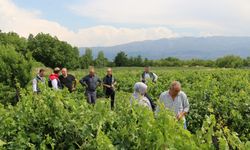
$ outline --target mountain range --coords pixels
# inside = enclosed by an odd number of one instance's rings
[[[93,56],[96,57],[99,51],[103,51],[106,57],[111,60],[115,57],[118,52],[123,51],[129,56],[136,56],[140,55],[144,58],[153,59],[159,59],[169,57],[176,57],[182,59],[190,59],[194,58],[207,59],[215,59],[227,55],[237,55],[243,57],[250,56],[250,37],[231,37],[215,36],[210,37],[190,37],[172,38],[166,39],[150,40],[134,42],[114,46],[102,47],[90,47],[93,51]],[[84,54],[86,48],[81,46],[80,51],[80,55]]]

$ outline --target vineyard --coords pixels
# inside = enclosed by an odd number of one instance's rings
[[[239,149],[241,150],[250,149],[250,70],[236,69],[179,68],[153,68],[153,71],[159,76],[158,83],[149,83],[148,93],[153,99],[159,107],[163,107],[158,101],[159,95],[164,91],[168,89],[169,85],[172,81],[177,80],[181,82],[183,91],[187,94],[190,105],[190,111],[186,118],[188,126],[188,130],[184,130],[182,123],[176,121],[173,114],[167,110],[162,109],[159,113],[155,114],[148,109],[135,104],[131,108],[129,99],[133,91],[133,86],[135,82],[139,81],[143,68],[114,68],[113,73],[117,80],[116,106],[114,110],[110,110],[110,102],[104,96],[102,87],[98,87],[98,100],[95,106],[89,105],[85,100],[83,87],[78,83],[76,92],[70,94],[67,90],[59,91],[54,91],[46,87],[42,88],[42,94],[38,95],[33,94],[31,88],[31,83],[27,88],[23,88],[20,93],[21,97],[19,102],[13,106],[0,104],[0,149],[179,149],[183,149],[187,150],[191,149]],[[87,70],[77,70],[68,72],[74,75],[79,79],[88,73]],[[97,69],[97,76],[103,77],[106,71],[105,69]],[[47,75],[51,72],[47,71]]]

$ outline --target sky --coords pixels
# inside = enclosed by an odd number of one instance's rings
[[[0,29],[4,32],[15,32],[24,37],[28,37],[29,34],[36,34],[41,32],[50,34],[75,46],[81,47],[110,46],[127,43],[135,41],[152,40],[164,38],[172,38],[188,36],[202,37],[213,36],[250,36],[250,0],[0,0]]]

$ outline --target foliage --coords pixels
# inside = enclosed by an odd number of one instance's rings
[[[16,52],[14,48],[11,46],[0,46],[0,82],[1,82],[12,87],[16,87],[16,84],[19,83],[21,87],[25,87],[30,80],[31,79],[32,61],[30,60],[26,60],[23,55],[20,54]]]
[[[206,115],[208,116],[212,114],[216,116],[216,118],[222,126],[227,126],[231,130],[238,133],[241,140],[245,141],[250,140],[250,135],[249,131],[250,125],[250,106],[249,108],[250,100],[250,74],[249,70],[211,69],[169,68],[153,68],[155,73],[160,77],[156,84],[151,82],[147,83],[149,85],[148,94],[156,101],[157,101],[161,92],[167,90],[171,81],[177,80],[181,82],[183,90],[188,96],[191,106],[189,114],[187,117],[188,125],[188,129],[193,133],[200,129],[204,120]],[[117,90],[120,91],[132,93],[134,83],[140,80],[140,76],[141,72],[139,70],[143,71],[143,68],[114,68],[113,73],[118,81]],[[99,69],[97,72],[99,77],[105,76],[105,70]],[[80,74],[76,71],[76,76],[82,76],[82,74],[87,74],[87,71]]]
[[[90,149],[128,149],[137,149],[154,148],[158,149],[162,147],[167,148],[186,148],[196,149],[198,147],[192,139],[193,137],[189,132],[184,130],[181,125],[172,118],[167,111],[162,111],[155,120],[152,111],[136,105],[131,108],[128,100],[122,99],[117,99],[117,109],[114,111],[110,111],[109,104],[105,99],[99,100],[97,104],[93,107],[86,103],[86,101],[75,95],[70,95],[67,91],[57,92],[43,89],[43,95],[34,95],[30,92],[22,91],[22,100],[15,106],[10,106],[7,108],[0,107],[0,139],[5,143],[3,146],[8,149]],[[182,137],[182,141],[176,142]],[[175,133],[175,137],[170,135]]]
[[[237,68],[242,67],[244,63],[242,59],[240,58],[242,57],[230,55],[229,56],[225,56],[216,60],[216,64],[218,67],[233,68]]]
[[[31,34],[28,39],[28,48],[32,53],[32,55],[36,61],[41,62],[46,66],[51,68],[58,67],[64,67],[72,69],[77,68],[79,65],[79,53],[78,48],[74,47],[67,43],[59,40],[55,37],[53,37],[48,34],[39,33],[34,38]]]
[[[85,51],[85,54],[84,55],[80,57],[80,68],[86,69],[87,68],[90,66],[94,65],[93,62],[93,58],[92,49],[87,48]]]
[[[83,93],[83,88],[79,86],[77,92],[70,94],[67,90],[61,91],[54,91],[42,86],[42,94],[38,95],[34,95],[29,88],[21,92],[21,99],[16,106],[12,106],[4,107],[0,105],[0,139],[4,148],[9,149],[218,149],[245,149],[249,148],[249,113],[249,95],[250,88],[249,84],[250,74],[248,70],[201,70],[189,69],[185,70],[157,69],[153,71],[159,76],[159,80],[156,84],[149,82],[149,86],[148,93],[157,101],[159,94],[167,89],[170,82],[174,80],[179,80],[182,84],[183,89],[187,94],[191,105],[190,112],[187,117],[189,131],[183,129],[183,123],[175,120],[172,113],[164,110],[162,105],[158,104],[161,108],[159,113],[155,114],[149,110],[136,104],[131,107],[129,101],[130,95],[132,91],[133,84],[139,80],[140,73],[137,68],[114,68],[113,72],[118,82],[116,101],[116,109],[111,112],[109,102],[104,98],[100,98],[94,107],[87,103]],[[76,71],[72,73],[79,79],[87,70],[83,72]],[[105,75],[105,70],[101,69],[97,69],[99,78]],[[98,93],[102,93],[101,88],[98,88]],[[97,94],[102,97],[103,95]]]
[[[108,65],[108,60],[109,59],[105,58],[104,52],[103,51],[99,51],[96,59],[95,60],[95,66],[99,68],[102,67],[104,67]]]
[[[244,61],[244,66],[249,67],[250,67],[250,57],[247,57]]]
[[[127,54],[126,56],[125,52],[122,51],[118,53],[114,60],[114,62],[117,67],[122,66],[127,66],[128,61]]]
[[[20,53],[24,55],[26,55],[28,53],[27,46],[27,40],[25,38],[21,37],[16,33],[12,32],[6,33],[2,33],[0,30],[0,45],[9,46],[7,45],[12,45],[15,50]]]
[[[15,104],[17,100],[16,99],[16,92],[15,88],[9,86],[2,83],[0,83],[0,103],[4,104],[5,105],[10,104],[8,103]]]
[[[10,46],[2,46],[0,44],[0,95],[0,102],[5,104],[8,103],[15,103],[17,99],[19,87],[25,88],[28,83],[29,83],[31,79],[32,67],[32,60],[30,59],[25,59],[23,55],[15,51],[14,47]],[[31,57],[26,57],[29,58]]]
[[[6,33],[0,32],[0,44],[5,46],[12,45],[17,52],[22,54],[26,57],[27,54],[31,51],[33,56],[35,60],[44,64],[45,66],[54,68],[55,67],[66,67],[71,69],[82,68],[86,69],[87,68],[94,65],[97,67],[116,66],[120,67],[125,66],[130,66],[134,67],[136,66],[140,67],[145,66],[153,66],[182,67],[186,67],[199,66],[208,67],[231,68],[235,68],[250,67],[250,61],[249,57],[245,58],[242,58],[238,56],[231,55],[218,58],[216,60],[196,59],[196,58],[188,60],[176,58],[171,56],[157,60],[150,60],[140,55],[136,56],[128,56],[124,51],[118,52],[113,61],[106,59],[103,51],[99,52],[96,59],[94,60],[91,48],[86,48],[85,55],[79,56],[79,52],[78,48],[72,46],[68,43],[61,41],[56,37],[52,37],[52,36],[48,34],[40,33],[35,36],[34,37],[31,33],[27,39],[21,37],[16,33],[12,32]]]

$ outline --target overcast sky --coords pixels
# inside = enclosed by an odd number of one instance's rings
[[[137,41],[165,38],[188,36],[211,36],[215,35],[230,36],[250,36],[250,0],[0,0],[0,29],[5,32],[13,31],[27,38],[30,33],[35,34],[40,32],[49,33],[76,46],[82,46],[86,47],[93,46],[108,46]]]

